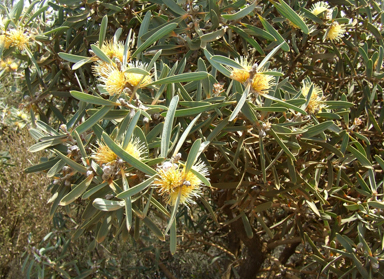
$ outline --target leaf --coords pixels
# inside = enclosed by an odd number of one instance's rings
[[[235,26],[232,25],[228,26],[238,34],[246,41],[258,51],[261,55],[265,55],[265,54],[262,48],[256,40],[255,40],[251,37],[245,32],[241,29]]]
[[[210,205],[205,199],[206,198],[200,197],[200,200],[203,204],[210,214],[217,227],[220,227],[220,225],[217,219],[217,217],[214,211]]]
[[[162,0],[163,4],[167,6],[168,8],[174,12],[179,15],[184,15],[188,13],[185,10],[175,3],[175,1],[171,0]]]
[[[140,45],[132,55],[131,58],[133,58],[144,50],[158,40],[169,34],[169,33],[175,29],[178,24],[174,22],[166,25],[162,28],[157,31],[144,42]]]
[[[67,61],[74,63],[76,63],[83,60],[88,59],[90,58],[85,56],[80,56],[66,53],[62,52],[61,52],[57,54],[59,55],[59,57]]]
[[[98,105],[107,106],[116,106],[121,104],[118,104],[118,103],[98,97],[82,92],[76,91],[72,90],[74,91],[70,91],[70,94],[75,98],[86,103],[94,104]]]
[[[207,178],[203,175],[197,171],[193,169],[193,166],[190,171],[195,175],[196,175],[198,179],[200,179],[201,182],[207,186],[211,187],[211,184]]]
[[[296,158],[295,157],[283,142],[275,132],[272,128],[270,131],[270,132],[273,136],[277,142],[287,155],[294,161],[296,161]]]
[[[231,73],[227,68],[216,62],[212,60],[212,56],[210,52],[206,49],[204,47],[204,53],[207,59],[213,67],[219,71],[223,74],[228,77],[230,77]]]
[[[319,124],[313,126],[309,128],[308,129],[305,133],[302,134],[303,137],[309,138],[317,135],[323,132],[329,128],[334,125],[333,121],[326,121]]]
[[[262,16],[258,15],[259,18],[263,26],[269,33],[275,37],[275,38],[280,44],[283,43],[282,47],[281,47],[284,51],[288,52],[290,50],[289,46],[285,41],[283,37],[277,32],[269,22],[265,20]]]
[[[99,31],[99,48],[101,49],[103,45],[106,34],[106,30],[108,25],[108,15],[105,15],[102,20]]]
[[[282,15],[289,20],[295,25],[301,29],[305,34],[309,34],[309,30],[307,26],[300,16],[288,5],[282,0],[278,0],[281,5],[278,5],[276,2],[272,1],[272,2],[281,15]]]
[[[112,106],[105,106],[100,109],[94,114],[84,122],[77,127],[76,130],[80,135],[90,129],[108,113],[112,108]]]
[[[118,201],[108,200],[100,198],[96,198],[93,202],[92,205],[97,209],[103,211],[115,211],[123,207],[125,203],[123,202],[125,201]]]
[[[92,181],[93,177],[93,175],[90,175],[67,194],[67,195],[62,198],[59,204],[59,205],[64,206],[71,204],[74,201],[82,195],[88,187]]]
[[[151,86],[161,84],[165,84],[185,82],[201,80],[201,79],[208,78],[209,76],[209,74],[205,72],[191,72],[189,73],[185,73],[173,76],[163,78],[149,84],[146,86]]]
[[[233,121],[237,116],[240,111],[243,107],[245,102],[246,102],[250,89],[251,84],[248,84],[242,95],[241,99],[238,102],[236,106],[231,114],[229,118],[229,121]]]
[[[170,251],[172,255],[174,255],[176,251],[177,247],[177,243],[176,226],[176,220],[173,220],[172,225],[170,229]]]
[[[189,134],[189,133],[194,126],[196,122],[199,118],[202,115],[200,114],[195,117],[184,131],[181,137],[180,137],[176,146],[173,153],[173,157],[176,156],[180,149],[184,143],[186,139]]]
[[[117,195],[116,194],[116,198],[125,199],[130,197],[142,191],[151,185],[155,179],[156,176],[152,176],[143,182],[122,192]]]
[[[193,144],[189,152],[187,160],[185,166],[185,173],[188,173],[196,161],[198,157],[201,144],[201,139],[197,139]]]
[[[266,95],[262,95],[267,99],[268,99],[272,100],[276,102],[280,105],[296,111],[302,113],[303,115],[307,115],[307,113],[305,111],[298,107],[287,102],[277,98],[270,95],[264,94]]]
[[[171,133],[172,132],[173,124],[175,116],[175,112],[178,104],[179,98],[178,94],[177,95],[173,97],[169,106],[169,108],[165,118],[163,131],[161,139],[161,157],[167,157],[169,149]]]
[[[194,108],[182,109],[176,110],[175,115],[175,117],[182,117],[199,114],[200,113],[210,111],[216,108],[217,108],[230,105],[234,102],[222,102],[224,103],[211,104],[211,105],[195,107]],[[166,116],[167,112],[164,112],[160,115],[162,116]]]
[[[145,217],[143,220],[144,224],[162,241],[165,241],[165,237],[164,235],[154,222],[148,217]]]
[[[93,52],[94,52],[96,56],[105,62],[109,64],[113,63],[112,62],[112,61],[100,48],[95,45],[91,45],[91,48]]]
[[[266,63],[270,60],[273,56],[284,44],[285,43],[282,43],[277,46],[270,52],[269,53],[260,63],[257,68],[258,71],[261,71]]]
[[[257,2],[256,0],[255,2],[243,9],[236,13],[232,14],[222,14],[222,17],[225,19],[234,21],[242,18],[253,12],[254,8],[255,9]]]
[[[43,171],[51,168],[60,161],[60,158],[55,158],[48,161],[32,166],[25,169],[24,168],[24,172],[29,173],[31,173],[39,171]]]
[[[129,154],[119,146],[104,132],[103,131],[102,136],[102,137],[107,146],[118,156],[130,165],[135,168],[147,174],[152,176],[158,173],[153,169],[131,155]]]
[[[174,204],[173,208],[169,222],[166,228],[165,233],[167,233],[169,229],[170,229],[172,225],[175,220],[178,207],[180,202],[181,194],[181,188],[179,187],[178,191],[179,191],[177,199],[175,205]]]
[[[222,64],[238,69],[244,69],[244,67],[237,62],[227,57],[219,55],[215,55],[211,57],[211,61],[212,60],[218,63]]]
[[[244,227],[245,230],[248,238],[251,239],[253,238],[253,231],[248,219],[248,218],[243,211],[241,214],[241,216]]]
[[[66,156],[59,151],[58,150],[54,150],[55,153],[64,161],[72,168],[77,171],[81,173],[86,174],[87,170],[87,168],[79,164]]]
[[[350,145],[350,146],[347,147],[347,150],[353,154],[361,164],[362,166],[367,168],[369,169],[373,169],[373,168],[370,162],[367,158],[366,156],[365,156],[359,151]]]

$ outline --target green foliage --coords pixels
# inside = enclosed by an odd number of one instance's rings
[[[293,275],[297,273],[342,277],[383,277],[383,153],[383,65],[384,49],[381,27],[383,22],[381,1],[348,1],[333,3],[318,2],[311,6],[302,1],[195,1],[156,0],[156,1],[105,2],[87,1],[33,2],[28,13],[24,11],[22,1],[6,12],[1,39],[3,61],[12,55],[19,61],[16,71],[24,70],[25,106],[31,113],[32,127],[30,131],[37,143],[30,147],[30,151],[46,150],[50,160],[30,167],[26,171],[47,171],[49,177],[53,177],[51,218],[62,207],[67,212],[82,212],[81,220],[76,226],[74,238],[89,232],[95,237],[90,248],[113,241],[125,241],[129,237],[154,249],[167,246],[172,255],[197,243],[193,248],[212,257],[222,274],[242,278]],[[28,273],[42,274],[47,263],[27,257]],[[11,73],[9,63],[4,65],[2,74]],[[65,270],[55,270],[64,277]]]

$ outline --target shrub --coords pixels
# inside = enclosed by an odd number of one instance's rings
[[[383,277],[383,204],[382,197],[383,146],[382,69],[384,52],[381,28],[381,4],[377,2],[345,1],[336,3],[292,1],[263,1],[249,4],[245,1],[184,1],[159,0],[146,2],[90,2],[62,1],[58,3],[35,2],[24,13],[22,0],[8,13],[3,32],[3,56],[16,55],[25,71],[25,107],[30,109],[33,128],[29,131],[37,142],[29,148],[32,153],[47,149],[49,160],[28,168],[26,172],[45,171],[53,179],[50,217],[62,206],[68,212],[81,211],[83,217],[72,238],[91,232],[96,239],[89,245],[93,248],[114,239],[125,241],[130,237],[154,250],[165,240],[172,255],[179,246],[209,255],[223,273],[244,278],[310,275]],[[46,263],[32,261],[31,265],[40,275]]]

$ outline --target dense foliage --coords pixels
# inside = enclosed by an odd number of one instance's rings
[[[39,164],[26,168],[27,172],[45,171],[52,180],[49,219],[65,212],[74,224],[73,241],[84,235],[93,235],[88,247],[91,251],[101,245],[130,241],[152,252],[152,265],[165,258],[159,267],[169,279],[173,276],[166,267],[170,252],[176,258],[180,250],[194,250],[211,258],[219,274],[241,278],[264,277],[311,278],[384,277],[383,158],[383,65],[384,49],[382,31],[384,2],[378,0],[313,2],[299,1],[184,1],[163,0],[143,1],[87,1],[65,0],[50,2],[36,0],[26,8],[21,0],[11,9],[1,6],[5,15],[1,28],[1,76],[18,78],[24,89],[22,107],[29,111],[31,120],[30,133],[37,142],[28,149],[32,152],[44,150],[46,155]],[[89,268],[66,262],[65,257],[49,259],[49,251],[62,244],[56,239],[56,245],[27,249],[24,265],[26,272],[44,278],[48,270],[64,277],[82,278],[100,272],[107,276],[117,276],[121,263],[102,262]]]

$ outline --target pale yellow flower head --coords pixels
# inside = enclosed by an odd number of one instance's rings
[[[326,33],[325,39],[327,39],[331,41],[340,41],[346,31],[345,25],[344,24],[340,24],[336,21],[334,21],[328,29]]]
[[[10,31],[6,39],[8,45],[9,42],[9,45],[17,48],[20,50],[24,50],[29,44],[29,36],[25,33],[23,29],[14,29]]]
[[[103,46],[102,44],[101,50],[112,60],[114,59],[112,58],[116,58],[121,62],[123,62],[124,48],[124,43],[122,42],[116,42],[115,44],[113,40],[109,40],[111,41],[104,41]],[[130,57],[130,53],[128,50],[127,61],[129,61]]]
[[[307,112],[312,113],[316,113],[326,106],[323,103],[323,92],[321,88],[317,85],[307,81],[303,83],[303,88],[302,86],[301,92],[304,97],[307,97],[310,89],[313,84],[313,89],[310,100],[306,108]]]
[[[92,158],[100,165],[107,164],[111,164],[115,162],[118,158],[118,156],[106,145],[102,143],[99,143],[99,146],[96,152],[96,153],[93,154]],[[146,148],[144,143],[140,142],[139,138],[135,138],[130,141],[127,146],[124,150],[133,157],[139,160],[145,159],[144,158],[144,156],[146,152]]]
[[[133,87],[137,86],[140,88],[146,87],[148,84],[152,82],[152,78],[151,75],[144,75],[140,73],[126,72],[125,74],[127,82]],[[136,63],[132,63],[128,64],[128,69],[131,68],[135,68],[139,69],[146,70],[147,64],[144,64],[139,61],[136,61]]]
[[[311,12],[313,14],[316,16],[317,16],[329,9],[329,4],[327,2],[321,1],[312,5]]]
[[[270,75],[266,74],[263,74],[263,71],[262,71],[255,74],[252,80],[252,82],[251,86],[252,90],[258,94],[262,95],[267,94],[269,89],[274,85],[274,77]]]
[[[252,67],[252,64],[247,62],[247,60],[246,58],[241,56],[240,59],[237,59],[236,57],[235,61],[239,63],[243,68],[244,69],[233,68],[235,67],[230,68],[231,72],[230,78],[234,80],[238,81],[241,83],[245,83],[248,79],[250,77],[250,73],[249,73]]]
[[[193,197],[197,197],[200,196],[201,192],[200,186],[202,185],[202,181],[191,171],[185,173],[185,168],[181,165],[167,161],[162,164],[158,169],[159,177],[155,180],[154,185],[159,188],[160,195],[165,195],[166,202],[171,205],[175,205],[180,193],[180,204],[186,204],[193,203]],[[199,162],[192,167],[192,168],[200,173],[205,176],[208,176],[208,171],[204,163]]]
[[[100,77],[99,75],[99,80],[104,83],[104,87],[108,93],[108,94],[112,96],[116,94],[118,94],[118,95],[122,93],[126,86],[127,82],[124,72],[121,71],[112,65],[111,64],[107,64],[106,66],[99,70],[101,70],[102,71]]]

